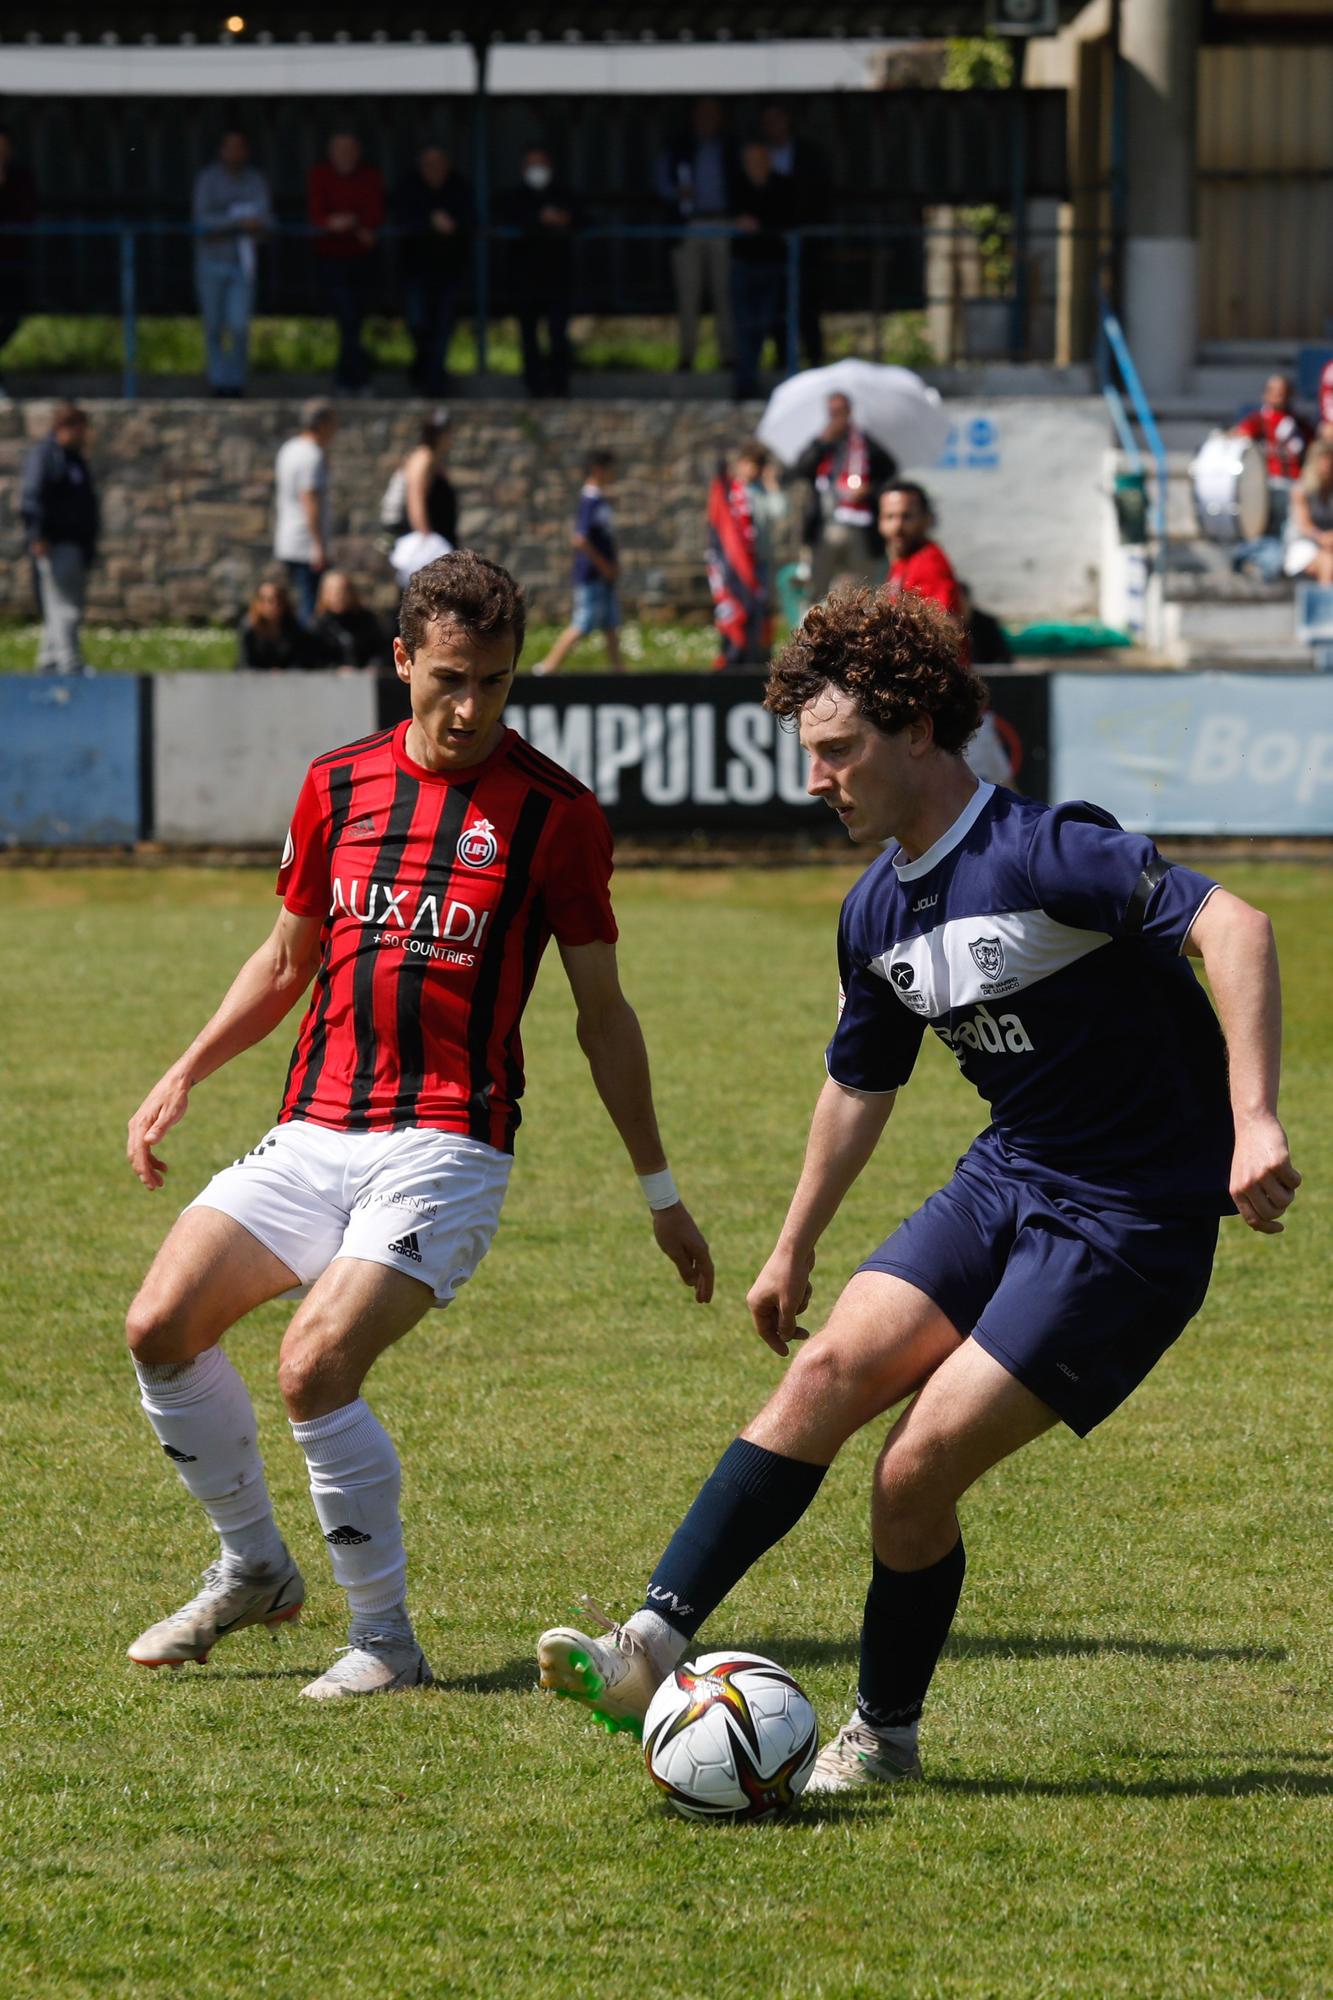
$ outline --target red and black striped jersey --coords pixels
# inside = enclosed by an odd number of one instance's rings
[[[306,775],[280,867],[277,888],[287,910],[323,920],[322,958],[291,1060],[279,1118],[354,1130],[425,1126],[459,1133],[511,1152],[524,1079],[519,1020],[550,936],[571,947],[618,937],[609,894],[613,844],[605,816],[587,788],[509,729],[484,762],[455,772],[429,771],[408,758],[406,722],[315,759]]]

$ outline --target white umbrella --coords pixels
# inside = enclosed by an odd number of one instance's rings
[[[827,424],[827,396],[840,391],[850,399],[854,423],[893,455],[899,467],[925,467],[935,462],[943,448],[950,423],[937,391],[907,368],[848,359],[791,376],[774,390],[758,428],[758,438],[786,465],[792,464]]]

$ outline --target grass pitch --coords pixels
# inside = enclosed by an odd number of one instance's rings
[[[258,1406],[278,1515],[313,1587],[306,1622],[277,1642],[251,1631],[221,1645],[209,1667],[146,1674],[122,1658],[136,1631],[186,1595],[214,1545],[139,1415],[119,1330],[124,1306],[177,1207],[270,1122],[291,1038],[284,1032],[205,1086],[168,1146],[169,1188],[149,1197],[122,1162],[124,1118],[194,1029],[271,917],[270,883],[254,873],[17,870],[0,875],[6,1032],[3,1197],[4,1626],[0,1631],[0,1992],[164,2000],[392,1996],[862,1996],[978,2000],[1312,1996],[1330,1992],[1327,1508],[1333,1034],[1327,1006],[1329,872],[1280,866],[1220,872],[1275,915],[1289,993],[1285,1107],[1305,1185],[1286,1236],[1263,1241],[1228,1223],[1206,1312],[1130,1404],[1086,1444],[1057,1432],[990,1476],[966,1505],[969,1585],[923,1726],[925,1786],[806,1808],[785,1826],[690,1828],[657,1805],[629,1738],[608,1739],[571,1708],[534,1693],[533,1640],[583,1589],[628,1610],[678,1514],[781,1367],[748,1333],[742,1303],[793,1184],[833,1009],[833,919],[851,867],[620,878],[625,980],[646,1024],[673,1166],[719,1257],[719,1301],[697,1310],[653,1248],[635,1185],[586,1079],[558,966],[547,964],[528,1020],[530,1091],[512,1195],[495,1250],[453,1309],[422,1326],[376,1369],[370,1396],[402,1448],[414,1612],[440,1686],[421,1695],[329,1708],[295,1699],[344,1638],[341,1613],[272,1379],[284,1308],[262,1310],[230,1338]],[[771,1652],[799,1673],[829,1729],[847,1712],[866,1569],[866,1489],[879,1429],[849,1444],[806,1522],[748,1578],[702,1637]],[[818,1310],[865,1249],[940,1180],[978,1125],[976,1101],[932,1040],[881,1151],[820,1250]]]

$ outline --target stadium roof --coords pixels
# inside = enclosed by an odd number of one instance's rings
[[[7,0],[0,39],[11,44],[71,41],[111,44],[226,41],[319,42],[693,41],[856,38],[873,40],[982,34],[987,25],[987,0],[763,0],[763,4],[722,10],[711,0],[505,0],[381,0],[371,11],[361,0],[233,0],[232,6],[188,4],[186,0],[129,0],[122,6],[101,0]],[[1072,20],[1084,0],[1060,0],[1061,19]]]

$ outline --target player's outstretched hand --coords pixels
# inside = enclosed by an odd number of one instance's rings
[[[807,1330],[797,1324],[798,1316],[808,1308],[812,1294],[811,1276],[815,1261],[815,1252],[802,1253],[786,1249],[780,1245],[772,1254],[747,1295],[747,1303],[759,1336],[780,1356],[787,1357],[791,1343],[808,1338]]]
[[[1274,1234],[1283,1232],[1282,1215],[1291,1204],[1303,1178],[1291,1162],[1286,1133],[1276,1117],[1265,1116],[1238,1126],[1229,1189],[1244,1222],[1259,1233]]]
[[[157,1157],[152,1149],[185,1114],[188,1105],[189,1085],[175,1070],[168,1072],[148,1095],[129,1121],[126,1152],[131,1167],[146,1188],[154,1191],[161,1186],[168,1171],[166,1163]]]
[[[653,1211],[652,1219],[654,1235],[659,1247],[675,1266],[683,1282],[692,1288],[697,1302],[706,1303],[712,1299],[714,1286],[714,1266],[707,1243],[684,1204],[678,1201],[669,1208]]]

